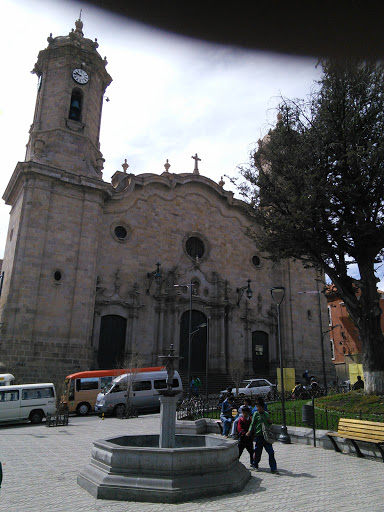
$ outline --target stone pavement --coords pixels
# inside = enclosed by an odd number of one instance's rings
[[[327,450],[303,445],[290,445],[274,444],[280,476],[269,473],[267,455],[263,453],[259,472],[253,471],[251,479],[242,492],[178,504],[154,504],[97,500],[77,485],[77,473],[90,459],[93,440],[124,434],[159,433],[159,414],[124,420],[110,418],[103,420],[96,416],[83,418],[71,417],[68,427],[46,428],[44,424],[0,425],[0,460],[3,465],[3,481],[0,493],[0,511],[15,512],[126,512],[136,510],[143,512],[177,511],[196,512],[200,510],[221,512],[255,510],[275,512],[384,512],[384,464],[378,460],[361,459]],[[248,453],[244,451],[241,461],[248,464]]]

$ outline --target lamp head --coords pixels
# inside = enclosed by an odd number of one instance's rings
[[[272,299],[275,303],[276,305],[280,305],[282,302],[284,298],[285,294],[285,288],[281,286],[277,287],[274,287],[270,289]]]

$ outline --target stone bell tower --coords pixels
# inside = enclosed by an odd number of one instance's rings
[[[97,51],[98,43],[84,37],[82,20],[76,20],[76,28],[66,36],[53,38],[48,36],[48,47],[40,52],[33,71],[38,77],[38,91],[34,118],[27,147],[26,161],[32,159],[48,165],[85,175],[101,177],[104,160],[100,151],[99,137],[103,97],[106,88],[112,80],[105,68],[107,61],[102,59]]]
[[[111,186],[102,181],[103,158],[99,146],[99,135],[104,91],[112,81],[105,68],[107,63],[97,52],[98,43],[84,37],[82,20],[76,20],[76,28],[66,36],[48,37],[48,47],[40,52],[33,71],[38,77],[38,88],[35,112],[28,142],[25,161],[18,163],[3,196],[6,203],[12,205],[3,265],[4,277],[0,303],[0,362],[4,363],[23,380],[49,380],[89,366],[93,355],[91,337],[97,275],[96,271],[99,227],[105,198],[111,194]]]

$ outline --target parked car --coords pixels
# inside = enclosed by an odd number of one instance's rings
[[[276,385],[273,384],[266,379],[249,379],[243,381],[240,386],[238,391],[240,395],[244,395],[252,397],[261,396],[269,399],[275,395],[276,389]],[[236,390],[235,386],[232,390],[233,395],[237,397]],[[227,390],[223,390],[225,391],[221,391],[221,396],[227,394]]]

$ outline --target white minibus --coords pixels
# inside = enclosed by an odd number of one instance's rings
[[[167,389],[167,371],[151,371],[153,372],[137,373],[134,374],[130,373],[116,377],[102,392],[98,394],[95,406],[95,411],[99,413],[114,414],[118,415],[120,411],[124,409],[127,401],[127,389],[131,390],[129,403],[137,409],[146,409],[157,408],[160,406],[159,397],[159,391]],[[177,371],[175,371],[172,386],[173,390],[178,391],[180,400],[183,392],[181,379]]]
[[[40,383],[36,384],[25,384],[9,386],[2,386],[0,389],[0,421],[14,421],[29,420],[33,423],[40,423],[47,413],[54,413],[56,410],[56,397],[55,388],[53,383]]]
[[[0,386],[4,386],[13,385],[15,380],[15,377],[11,374],[7,373],[9,374],[0,374]]]

